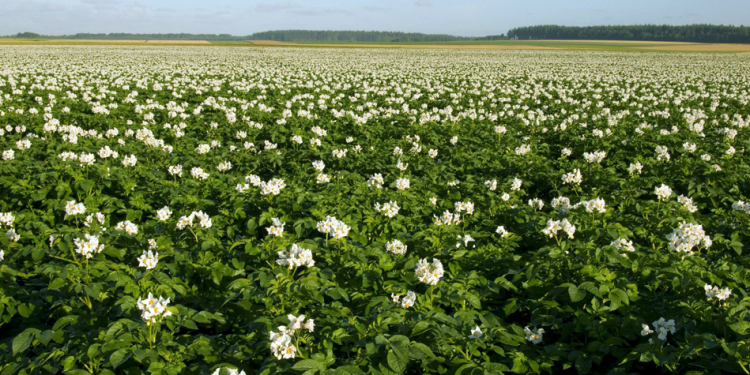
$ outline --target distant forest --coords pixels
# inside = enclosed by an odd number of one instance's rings
[[[107,40],[195,40],[218,41],[236,41],[247,40],[248,36],[233,36],[229,34],[200,34],[178,33],[154,34],[120,33],[80,33],[69,35],[61,35],[57,36],[47,35],[43,35],[31,32],[23,32],[10,37],[21,38],[68,39],[84,39]]]
[[[697,42],[712,43],[750,43],[750,27],[744,26],[732,26],[700,24],[679,26],[663,25],[599,26],[576,27],[552,25],[544,25],[524,27],[512,29],[507,32],[507,39],[563,39],[582,40],[586,39],[601,40],[667,41]]]
[[[227,34],[189,34],[185,33],[163,34],[101,33],[81,33],[70,35],[52,36],[26,32],[10,36],[18,38],[102,39],[115,40],[196,40],[219,41],[268,40],[287,42],[376,42],[387,43],[410,42],[430,42],[515,39],[559,39],[574,40],[578,39],[609,40],[662,41],[702,42],[707,43],[750,43],[750,26],[733,26],[702,24],[676,26],[664,25],[592,26],[581,27],[550,25],[543,25],[514,28],[503,34],[480,37],[465,37],[442,34],[432,34],[397,32],[371,31],[293,30],[264,31],[245,36],[235,36]]]
[[[326,31],[304,30],[279,30],[261,32],[250,35],[247,39],[256,40],[291,41],[300,42],[391,42],[422,42],[445,41],[459,41],[474,40],[479,39],[474,37],[462,37],[444,34],[433,34],[375,31]]]

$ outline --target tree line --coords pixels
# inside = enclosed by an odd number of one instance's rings
[[[734,26],[703,24],[683,25],[678,26],[672,25],[646,25],[630,25],[588,26],[582,27],[551,25],[544,25],[521,27],[512,29],[507,32],[507,39],[556,39],[581,40],[585,39],[602,40],[668,41],[715,43],[750,43],[750,26]]]
[[[466,37],[443,34],[433,34],[379,31],[294,30],[280,30],[260,32],[245,36],[235,36],[228,34],[200,34],[178,33],[155,34],[113,33],[84,33],[56,36],[42,35],[30,32],[19,33],[11,37],[23,38],[107,39],[112,40],[196,40],[219,41],[266,40],[286,42],[376,42],[387,43],[410,42],[439,42],[485,40],[522,39],[559,39],[574,40],[578,39],[609,40],[664,41],[702,42],[707,43],[750,43],[750,27],[702,24],[676,26],[672,25],[635,25],[575,26],[543,25],[514,28],[503,34],[478,37]]]
[[[463,41],[477,39],[472,37],[463,37],[444,34],[433,34],[379,31],[339,31],[327,30],[323,31],[315,30],[279,30],[254,33],[248,37],[252,40],[267,40],[303,42],[414,42],[453,41]]]

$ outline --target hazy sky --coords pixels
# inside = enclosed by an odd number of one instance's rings
[[[235,35],[246,35],[259,31],[285,29],[352,30],[370,30],[439,33],[468,36],[478,36],[504,33],[512,27],[543,24],[580,25],[664,23],[669,24],[711,23],[716,24],[750,24],[750,0],[575,0],[467,0],[459,1],[435,0],[220,0],[0,0],[0,36],[26,31],[56,35],[82,32],[181,33],[227,33]]]

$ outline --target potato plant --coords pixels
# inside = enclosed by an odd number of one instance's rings
[[[173,47],[17,47],[0,47],[0,348],[0,374],[278,374],[723,373],[750,373],[750,248],[750,165],[746,152],[750,138],[750,59],[740,55],[581,52]]]

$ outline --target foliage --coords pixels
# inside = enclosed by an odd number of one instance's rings
[[[261,49],[2,47],[0,81],[0,227],[0,312],[0,374],[210,374],[222,367],[264,374],[435,374],[560,373],[748,372],[750,352],[750,248],[748,130],[750,62],[741,56],[544,52]],[[681,244],[700,231],[681,222],[698,225],[705,232],[690,253],[667,238],[678,228]],[[292,358],[280,358],[272,346],[291,350]]]
[[[618,25],[584,26],[541,25],[520,27],[509,30],[506,35],[510,39],[542,39],[617,40],[650,41],[672,41],[714,43],[750,43],[750,26],[741,26],[702,24],[680,25],[646,25]]]

